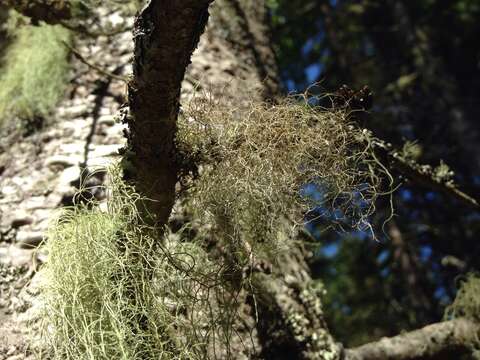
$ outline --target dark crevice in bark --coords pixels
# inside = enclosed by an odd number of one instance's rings
[[[253,31],[249,23],[248,17],[239,0],[228,0],[233,9],[238,20],[238,25],[239,25],[243,35],[243,41],[246,46],[246,48],[251,54],[254,61],[256,70],[257,70],[259,79],[264,83],[264,89],[263,98],[268,101],[269,100],[273,100],[280,95],[280,88],[279,81],[276,74],[274,74],[268,67],[266,59],[262,52],[258,47],[259,40]]]
[[[315,289],[306,264],[303,249],[299,246],[292,246],[290,252],[281,256],[275,266],[273,275],[269,275],[261,273],[255,276],[255,284],[258,308],[259,320],[257,324],[257,330],[262,348],[261,358],[270,359],[278,359],[309,360],[326,358],[333,359],[339,359],[341,349],[331,336],[324,318],[321,299],[321,289]]]
[[[287,330],[285,322],[282,319],[282,310],[273,304],[270,304],[261,302],[254,304],[253,297],[248,301],[251,301],[252,309],[255,309],[260,316],[256,325],[259,343],[261,344],[261,351],[258,355],[258,359],[266,359],[293,360],[298,359],[301,352],[301,349],[295,341],[293,341],[293,335]]]
[[[366,344],[356,348],[346,350],[343,359],[346,360],[409,360],[460,359],[461,355],[471,353],[473,345],[477,343],[480,332],[480,324],[474,321],[464,318],[452,320],[430,325],[418,330],[403,334],[390,338],[384,338],[376,342]]]

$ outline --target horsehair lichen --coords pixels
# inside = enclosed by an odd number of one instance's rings
[[[196,215],[208,223],[213,223],[236,243],[248,243],[253,253],[258,254],[263,251],[279,250],[286,245],[282,236],[289,227],[289,219],[296,219],[297,224],[303,222],[303,214],[316,206],[332,207],[341,210],[353,227],[364,229],[369,226],[368,217],[373,213],[375,200],[383,192],[381,174],[388,172],[378,161],[371,147],[371,134],[354,126],[350,121],[347,111],[332,109],[321,109],[310,106],[307,97],[289,97],[275,105],[255,102],[236,108],[220,100],[214,101],[208,96],[194,96],[185,107],[179,125],[177,140],[180,152],[201,160],[200,174],[190,189],[190,205]],[[301,194],[305,185],[314,186],[323,196],[319,202]]]
[[[63,94],[68,80],[69,65],[68,60],[68,49],[63,45],[62,41],[70,42],[71,38],[70,32],[61,26],[53,26],[49,25],[33,26],[22,24],[21,17],[14,13],[10,18],[9,33],[13,40],[6,50],[0,72],[0,125],[4,120],[16,117],[31,120],[37,117],[45,117],[50,113]]]
[[[181,241],[182,231],[175,234],[167,233],[162,242],[157,238],[158,230],[145,225],[142,221],[136,207],[136,202],[144,200],[120,179],[119,172],[114,170],[111,182],[107,209],[101,210],[95,203],[79,204],[64,211],[50,229],[46,246],[49,257],[42,270],[44,275],[43,298],[43,334],[46,356],[53,359],[206,359],[212,345],[229,341],[230,323],[228,319],[232,317],[234,303],[228,300],[219,277],[221,266],[212,262],[208,257],[199,240]],[[142,325],[138,321],[141,317],[147,322]]]

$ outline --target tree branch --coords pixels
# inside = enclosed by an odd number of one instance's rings
[[[177,180],[177,167],[174,141],[175,137],[181,85],[192,54],[207,23],[209,4],[214,0],[150,0],[135,20],[134,31],[134,47],[133,78],[128,87],[131,116],[125,119],[129,126],[128,143],[124,158],[125,165],[125,178],[132,181],[141,194],[152,200],[144,204],[151,220],[157,225],[165,225],[175,200],[175,184]]]
[[[441,176],[428,165],[422,165],[412,160],[407,159],[400,154],[391,144],[377,138],[372,139],[366,139],[365,142],[372,146],[377,156],[384,162],[389,164],[391,168],[396,170],[406,177],[420,185],[440,192],[448,196],[456,199],[466,205],[472,207],[476,210],[480,209],[479,200],[476,199],[458,189],[457,185],[450,178],[450,174]],[[351,118],[358,122],[366,112],[372,105],[372,93],[367,85],[358,91],[353,90],[346,85],[342,85],[335,93],[333,99],[333,103],[336,108],[348,110]]]
[[[478,341],[478,337],[480,333],[480,324],[471,320],[464,318],[460,318],[426,326],[424,328],[390,338],[384,338],[376,342],[369,343],[356,348],[346,350],[344,356],[344,360],[405,360],[443,358],[450,359],[455,358],[459,358],[459,354],[471,352],[470,345]]]

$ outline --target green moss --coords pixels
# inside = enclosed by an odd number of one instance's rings
[[[29,120],[39,117],[46,117],[53,109],[64,93],[68,79],[69,66],[68,61],[68,50],[61,41],[69,42],[71,38],[69,31],[59,26],[42,25],[37,27],[33,26],[22,26],[12,32],[14,40],[5,53],[3,65],[0,69],[0,125],[7,120],[17,117]]]

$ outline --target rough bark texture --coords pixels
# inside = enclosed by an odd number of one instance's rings
[[[184,96],[192,93],[194,86],[197,90],[206,89],[215,96],[221,96],[234,105],[239,106],[246,101],[271,100],[281,95],[281,89],[276,62],[266,21],[267,13],[264,1],[217,0],[211,10],[212,15],[205,34],[200,41],[199,48],[193,55],[192,64],[188,71],[188,76],[182,90]]]
[[[377,342],[371,343],[352,349],[346,350],[344,360],[392,360],[435,359],[458,359],[462,353],[470,353],[469,344],[477,342],[480,332],[480,324],[463,318],[430,325],[418,330],[390,338],[384,338]]]
[[[63,0],[0,0],[0,5],[4,5],[13,8],[20,13],[32,19],[33,23],[37,23],[39,21],[43,21],[50,24],[56,24],[62,21],[71,19],[72,15],[70,2]]]
[[[219,6],[215,8],[214,25],[213,29],[217,29],[217,35],[225,38],[241,64],[252,69],[257,79],[257,83],[261,84],[261,94],[265,100],[273,99],[279,95],[280,91],[280,83],[274,54],[272,50],[267,18],[268,14],[267,9],[263,1],[256,2],[251,0],[224,0],[219,2]]]
[[[259,318],[257,329],[262,346],[261,359],[312,359],[332,360],[340,358],[341,346],[335,342],[329,331],[324,317],[322,301],[324,291],[322,286],[314,286],[311,277],[308,266],[305,261],[306,252],[299,246],[293,246],[287,255],[283,253],[271,274],[260,274],[257,278],[259,291],[258,296],[258,304]]]
[[[162,226],[166,223],[175,199],[175,184],[177,180],[177,170],[174,141],[178,113],[181,84],[192,54],[207,23],[210,0],[181,0],[172,1],[153,0],[148,2],[135,21],[134,36],[135,47],[133,69],[133,79],[128,85],[131,116],[127,118],[130,131],[127,135],[128,142],[126,158],[129,162],[126,167],[126,177],[135,183],[138,191],[151,200],[146,204],[153,223]]]

